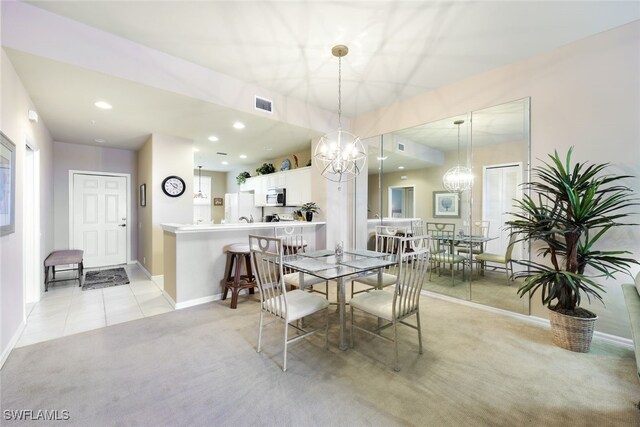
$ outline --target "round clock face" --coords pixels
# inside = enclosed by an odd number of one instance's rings
[[[177,176],[170,176],[165,178],[162,184],[162,188],[165,194],[171,197],[178,197],[182,195],[185,191],[186,187],[185,183],[183,179]]]

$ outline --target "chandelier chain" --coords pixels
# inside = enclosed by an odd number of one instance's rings
[[[338,96],[338,127],[340,131],[342,129],[341,124],[341,61],[342,57],[339,57],[339,69]]]

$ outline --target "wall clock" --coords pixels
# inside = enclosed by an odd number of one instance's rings
[[[163,180],[162,185],[162,189],[164,193],[168,196],[173,197],[178,197],[182,195],[185,191],[186,187],[185,183],[183,179],[177,176],[168,176]]]

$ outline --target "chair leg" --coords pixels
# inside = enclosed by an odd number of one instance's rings
[[[49,267],[44,267],[45,279],[45,292],[48,292],[49,278]]]
[[[326,308],[326,313],[325,318],[326,324],[325,329],[326,327],[325,334],[325,347],[328,351],[329,347],[329,307]]]
[[[417,328],[418,332],[419,348],[419,354],[423,354],[423,350],[421,332],[421,325],[419,311],[416,313],[417,319]]]
[[[351,321],[350,332],[350,347],[353,348],[354,346],[354,326],[353,328],[354,322],[354,312],[353,307],[350,306]]]
[[[287,355],[288,327],[288,323],[285,319],[284,341],[284,355],[283,372],[286,372],[287,360]]]
[[[262,309],[260,310],[259,327],[258,341],[257,348],[257,352],[260,353],[261,349],[261,339],[263,324],[263,313]]]
[[[395,365],[394,370],[397,372],[401,371],[400,370],[399,363],[398,348],[398,344],[397,325],[397,321],[395,320],[393,321],[394,335],[394,340],[395,360]]]

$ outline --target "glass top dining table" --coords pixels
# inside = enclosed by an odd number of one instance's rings
[[[338,257],[333,250],[321,250],[312,252],[283,256],[283,267],[298,271],[300,275],[300,283],[304,283],[304,275],[307,274],[327,280],[333,280],[337,282],[338,308],[340,320],[339,347],[342,351],[347,349],[346,330],[346,292],[345,281],[366,275],[374,274],[377,269],[378,279],[381,284],[383,268],[397,264],[397,255],[365,250],[345,250],[342,256]]]

